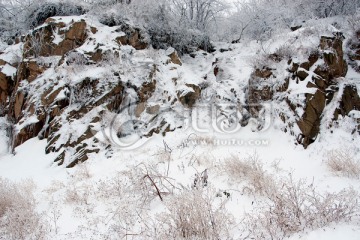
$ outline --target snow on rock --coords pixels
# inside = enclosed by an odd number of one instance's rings
[[[155,50],[143,29],[125,23],[121,26],[106,26],[86,15],[74,17],[52,17],[24,38],[26,42],[7,47],[0,56],[0,86],[1,106],[5,106],[0,115],[0,176],[16,181],[30,178],[39,186],[36,196],[39,203],[39,209],[52,214],[50,239],[121,238],[130,233],[140,239],[155,239],[159,231],[169,232],[162,227],[169,223],[166,218],[179,206],[197,206],[207,200],[210,205],[202,204],[200,210],[207,206],[215,207],[222,223],[221,235],[228,230],[228,239],[243,238],[249,227],[242,220],[256,212],[263,213],[260,202],[272,207],[271,202],[249,183],[265,178],[265,184],[292,179],[301,186],[316,187],[316,193],[320,196],[350,188],[360,190],[358,179],[341,178],[330,172],[327,165],[328,153],[335,148],[349,149],[355,158],[359,158],[359,137],[360,99],[358,93],[360,75],[354,67],[348,68],[342,39],[328,37],[334,29],[331,25],[312,26],[306,25],[294,32],[281,34],[260,44],[255,41],[235,44],[216,43],[217,51],[210,53],[200,50],[180,57],[173,48]],[[300,231],[289,234],[289,239],[335,239],[341,236],[356,240],[360,230],[352,221],[315,229],[300,222]],[[259,172],[247,179],[246,172],[257,168]],[[280,193],[286,190],[280,183],[273,192]],[[26,57],[16,65],[16,55]],[[36,45],[39,39],[46,41],[43,46]],[[250,158],[250,164],[240,165]],[[338,207],[344,203],[328,206]],[[12,149],[15,155],[8,154]]]

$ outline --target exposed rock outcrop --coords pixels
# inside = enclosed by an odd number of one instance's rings
[[[123,128],[125,123],[115,121],[118,114],[128,118],[134,118],[128,123],[144,122],[141,134],[148,137],[154,134],[164,134],[169,131],[173,131],[179,124],[168,119],[165,114],[175,114],[167,111],[162,112],[162,104],[170,105],[179,104],[174,96],[170,96],[168,90],[160,89],[165,85],[160,81],[165,81],[164,76],[158,76],[161,66],[147,62],[136,56],[137,52],[125,45],[131,45],[135,50],[146,49],[148,45],[145,35],[141,29],[124,24],[106,29],[109,38],[101,42],[97,42],[96,34],[103,34],[98,29],[102,28],[101,23],[88,22],[84,19],[67,17],[54,17],[46,20],[44,24],[24,38],[23,45],[23,58],[13,76],[7,76],[0,72],[0,103],[8,105],[8,116],[15,121],[15,134],[13,144],[13,149],[33,137],[47,138],[46,153],[58,153],[55,163],[71,167],[88,159],[90,155],[102,151],[110,151],[114,136],[122,137],[128,134]],[[200,96],[200,88],[195,85],[184,85],[178,88],[185,88],[189,91],[179,96],[185,105],[191,107]],[[175,51],[169,56],[173,63],[182,65]],[[112,135],[108,136],[102,132],[106,128],[116,132]],[[162,92],[160,99],[154,95],[158,92]],[[125,74],[125,70],[136,75]],[[158,103],[152,102],[155,96]],[[167,67],[168,63],[164,62],[163,67]],[[5,65],[5,61],[0,64]]]
[[[148,44],[143,33],[140,28],[132,27],[126,24],[124,24],[119,28],[119,32],[120,30],[126,34],[117,38],[116,39],[117,42],[122,45],[130,45],[136,49],[137,50],[141,50],[147,48]]]
[[[297,141],[306,148],[315,141],[319,133],[325,109],[333,101],[337,101],[332,97],[336,94],[342,94],[341,100],[338,107],[334,113],[334,120],[339,115],[346,116],[351,110],[358,110],[359,106],[359,98],[356,86],[348,83],[343,86],[343,91],[339,92],[340,85],[348,70],[344,55],[342,38],[336,36],[343,36],[339,33],[334,37],[321,37],[319,47],[310,53],[307,61],[303,62],[297,62],[290,59],[287,63],[288,76],[282,86],[274,86],[270,80],[277,77],[273,75],[276,70],[265,67],[262,69],[256,69],[252,75],[249,84],[248,97],[250,113],[253,117],[258,117],[258,114],[262,108],[261,104],[267,101],[277,100],[286,102],[290,111],[295,116],[296,122],[287,122],[288,127],[283,130],[294,129],[295,123],[299,129],[300,133],[296,133],[292,130],[289,131],[297,135]],[[297,93],[297,97],[290,97],[293,89],[288,89],[290,80],[298,84],[305,82],[307,90],[305,88],[303,93]],[[280,112],[280,118],[285,122],[290,121],[291,116],[285,116],[285,114]],[[299,99],[305,99],[300,102]],[[285,95],[281,94],[283,91]]]
[[[177,92],[177,97],[178,95],[179,100],[185,107],[192,108],[193,106],[200,97],[201,93],[201,90],[199,86],[192,84],[184,84],[188,87],[187,90],[182,90]]]
[[[87,25],[84,19],[80,21],[71,23],[69,27],[63,22],[56,22],[51,18],[46,21],[47,25],[34,31],[29,35],[25,38],[24,49],[24,57],[52,56],[56,55],[61,56],[70,51],[82,45],[85,41],[87,37]]]

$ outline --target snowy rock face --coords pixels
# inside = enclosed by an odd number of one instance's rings
[[[28,35],[17,46],[17,52],[22,58],[12,66],[5,61],[1,61],[0,86],[0,96],[1,104],[7,107],[9,119],[15,124],[15,131],[12,140],[13,149],[32,137],[47,138],[46,153],[55,152],[60,154],[55,160],[60,165],[65,164],[68,168],[88,159],[88,155],[103,150],[111,154],[111,143],[114,138],[125,137],[141,125],[141,136],[150,136],[155,133],[165,133],[181,126],[175,119],[182,115],[173,111],[163,111],[163,109],[191,107],[200,96],[200,89],[195,83],[187,84],[177,72],[177,66],[182,64],[174,48],[168,55],[165,51],[160,53],[150,49],[146,50],[148,44],[146,36],[141,29],[128,25],[109,27],[94,20],[78,17],[56,17],[47,19],[45,23]],[[151,58],[158,58],[157,63]],[[6,68],[12,68],[6,72]]]
[[[284,48],[262,57],[254,66],[248,67],[242,48],[230,45],[210,54],[200,50],[180,58],[172,46],[165,50],[154,50],[145,31],[125,23],[119,26],[106,26],[94,19],[83,17],[52,17],[2,54],[0,59],[0,96],[1,114],[7,114],[14,127],[14,135],[11,140],[13,148],[34,137],[47,138],[46,153],[56,152],[58,156],[55,160],[58,164],[70,167],[87,160],[89,155],[101,152],[111,157],[114,146],[127,146],[126,140],[134,138],[145,139],[155,134],[165,134],[178,128],[187,128],[187,120],[195,121],[200,119],[203,125],[214,127],[206,121],[208,111],[215,107],[217,124],[229,129],[236,125],[245,126],[252,122],[253,131],[261,131],[268,123],[264,104],[271,104],[274,126],[294,136],[294,141],[307,147],[314,142],[323,128],[328,129],[360,109],[360,101],[357,85],[344,77],[348,71],[347,56],[355,65],[359,47],[357,38],[347,44],[349,51],[344,53],[342,36],[315,38],[317,46],[303,47],[302,43],[293,50]],[[358,123],[352,130],[353,134],[359,130]],[[7,57],[11,51],[13,58]],[[305,48],[305,53],[300,51]]]
[[[249,91],[249,102],[257,106],[262,102],[271,100],[285,102],[287,106],[285,109],[279,110],[278,113],[283,122],[287,125],[284,130],[289,131],[297,137],[298,143],[302,144],[305,148],[315,141],[320,131],[322,122],[332,122],[338,120],[339,114],[343,117],[347,116],[351,110],[360,110],[359,96],[356,85],[350,82],[344,80],[348,70],[348,66],[344,58],[343,43],[340,33],[338,36],[332,37],[321,36],[319,47],[310,52],[306,61],[299,61],[296,55],[291,56],[288,60],[287,64],[278,64],[276,69],[265,66],[261,69],[256,69],[252,75],[250,80]],[[270,83],[268,79],[280,72],[287,72],[281,84],[276,87]],[[284,62],[283,57],[272,53],[269,57],[272,62]],[[250,112],[253,116],[258,114],[262,110],[255,106]],[[292,95],[296,92],[296,98]]]

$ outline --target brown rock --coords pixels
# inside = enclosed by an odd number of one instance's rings
[[[0,72],[0,90],[5,91],[9,90],[8,89],[8,75],[7,77],[4,73]]]
[[[98,62],[102,61],[103,57],[103,54],[101,49],[98,49],[94,52],[96,53],[90,53],[90,57],[91,55],[90,60],[91,60],[98,63]]]
[[[55,19],[54,19],[50,17],[46,19],[44,23],[56,22],[55,21]]]
[[[298,70],[296,74],[299,78],[301,81],[305,80],[309,75],[305,70]]]
[[[217,76],[219,72],[219,67],[216,65],[214,68],[214,75]]]
[[[83,21],[73,23],[68,30],[62,30],[65,26],[64,22],[56,23],[50,22],[45,26],[36,30],[31,34],[26,37],[24,45],[25,53],[25,57],[38,56],[48,56],[59,55],[61,56],[73,49],[80,46],[85,42],[87,36],[86,23],[87,22]],[[54,36],[54,32],[57,28],[58,30],[57,34],[64,35],[64,40],[57,45],[53,43]]]
[[[14,148],[20,145],[26,141],[37,136],[39,136],[38,135],[42,129],[44,124],[43,120],[38,119],[40,120],[39,121],[35,123],[30,124],[21,129],[15,136],[15,138],[12,147]]]
[[[182,64],[182,62],[181,62],[179,57],[178,56],[177,52],[175,51],[173,52],[169,55],[169,56],[171,60],[172,63],[176,64],[181,66]]]
[[[20,116],[22,112],[22,108],[24,103],[24,99],[25,97],[23,93],[22,92],[18,92],[16,95],[14,107],[14,116],[16,120],[19,120],[20,118]]]
[[[141,50],[147,48],[148,44],[140,33],[140,29],[136,28],[134,29],[128,26],[127,26],[120,30],[125,31],[126,35],[115,38],[119,45],[130,45],[136,49],[137,50]]]
[[[141,102],[136,106],[135,111],[135,115],[138,119],[140,116],[145,110],[146,105],[145,102]]]
[[[305,62],[300,64],[300,68],[302,68],[308,71],[309,71],[310,67],[310,63],[309,62]]]
[[[326,82],[321,78],[315,77],[314,78],[315,83],[318,87],[319,88],[323,90],[327,87],[327,86]]]
[[[94,34],[96,34],[98,30],[94,27],[90,27],[90,31]]]
[[[153,94],[156,88],[156,81],[155,79],[151,81],[143,83],[142,87],[141,88],[138,92],[138,94],[140,102],[146,102]]]
[[[49,89],[49,91],[47,92],[43,92],[45,93],[41,96],[42,104],[46,106],[50,106],[53,103],[55,103],[55,99],[62,90],[64,90],[64,87],[59,87],[61,88],[57,88],[55,91],[51,91],[54,89]],[[51,92],[50,94],[48,93]]]
[[[309,55],[308,59],[309,63],[309,67],[313,66],[318,60],[319,58],[319,53],[320,52],[316,51],[314,52],[313,52]]]
[[[340,106],[341,106],[341,112],[343,116],[344,116],[348,115],[350,111],[355,110],[360,110],[360,98],[358,94],[358,91],[355,85],[346,85],[344,89]]]
[[[288,89],[290,82],[290,78],[288,78],[290,77],[286,78],[284,84],[276,90],[279,92],[284,92]]]
[[[97,153],[101,150],[99,149],[89,149],[85,148],[87,147],[85,144],[85,146],[79,149],[77,149],[77,151],[75,155],[76,156],[74,160],[69,164],[65,167],[67,168],[71,168],[75,166],[80,163],[85,162],[87,159],[88,161],[88,154],[93,153]]]
[[[69,29],[65,34],[65,39],[70,40],[72,40],[80,47],[85,40],[87,36],[86,29],[87,25],[85,21],[83,20],[79,21],[81,22],[76,22],[72,24],[72,25]]]
[[[292,63],[291,67],[288,69],[289,72],[294,73],[298,70],[299,66],[299,64],[297,63]]]
[[[7,94],[5,91],[0,90],[0,107],[4,107],[6,104],[8,95]]]
[[[187,91],[184,95],[184,92],[182,91],[177,92],[177,95],[179,100],[185,107],[192,108],[196,101],[200,98],[201,92],[201,90],[199,86],[192,84],[186,84],[187,87],[192,88],[193,91]]]
[[[272,73],[271,69],[267,68],[265,68],[261,70],[260,69],[256,69],[254,74],[255,74],[256,77],[267,79],[271,77],[273,73]]]
[[[159,113],[160,107],[160,105],[156,104],[158,105],[151,106],[146,108],[146,113],[154,115],[158,113]]]
[[[318,86],[311,82],[308,82],[306,86],[308,88],[318,88]]]
[[[55,158],[54,162],[58,162],[58,166],[62,165],[64,161],[66,155],[65,151],[63,151]]]
[[[38,65],[36,61],[32,60],[28,61],[25,61],[21,63],[18,71],[18,81],[27,80],[29,81],[27,82],[31,82],[33,81],[47,69],[43,67]]]
[[[322,68],[328,70],[328,79],[330,80],[334,78],[343,77],[346,75],[348,69],[347,68],[347,64],[345,60],[344,59],[344,55],[343,51],[342,46],[343,43],[341,39],[337,38],[333,38],[327,37],[322,36],[320,40],[320,49],[324,51],[323,53],[323,57],[326,65],[327,66]]]
[[[326,104],[326,96],[322,91],[318,90],[314,95],[310,94],[307,95],[306,106],[305,111],[302,117],[297,123],[301,131],[303,136],[302,143],[305,148],[314,141],[319,132],[320,128],[321,116]]]

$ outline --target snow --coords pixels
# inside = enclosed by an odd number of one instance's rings
[[[6,124],[7,126],[6,119],[3,117],[1,117],[0,120],[0,152],[0,156],[6,155],[8,152],[8,139],[6,135]]]
[[[350,111],[348,115],[353,118],[358,119],[360,118],[360,111],[355,110],[351,110],[353,111]]]
[[[20,130],[24,128],[29,125],[36,123],[39,121],[36,115],[32,115],[32,116],[26,119],[26,121],[22,122],[21,122],[17,125],[17,129]]]
[[[354,118],[360,118],[360,111],[353,111],[335,128],[329,130],[327,122],[338,105],[344,84],[352,80],[359,86],[360,75],[350,69],[345,79],[341,79],[339,93],[324,111],[321,133],[313,144],[306,149],[295,143],[294,136],[282,131],[279,121],[273,118],[267,119],[266,127],[261,131],[253,131],[257,124],[231,129],[226,133],[220,128],[229,123],[215,118],[216,113],[231,114],[231,106],[245,103],[247,85],[256,60],[263,47],[255,41],[231,45],[220,43],[218,48],[226,48],[230,51],[209,54],[199,51],[195,58],[182,56],[183,65],[165,64],[173,49],[136,51],[128,46],[119,46],[111,40],[123,34],[115,31],[116,27],[103,26],[96,22],[91,22],[99,31],[91,36],[95,41],[89,40],[76,51],[92,52],[100,41],[105,49],[119,49],[123,58],[114,66],[84,66],[72,69],[66,66],[48,69],[33,83],[40,87],[31,90],[40,92],[55,81],[56,76],[60,79],[57,85],[51,85],[53,91],[69,83],[74,85],[87,76],[101,79],[101,87],[106,86],[107,81],[115,81],[111,77],[103,78],[112,74],[114,69],[121,69],[121,81],[140,86],[147,80],[154,63],[159,65],[156,73],[157,90],[148,102],[151,107],[160,100],[167,99],[166,90],[169,96],[174,96],[178,90],[194,91],[184,84],[209,84],[209,88],[202,90],[203,100],[197,103],[192,110],[175,105],[170,113],[165,111],[167,123],[182,127],[163,136],[155,134],[152,138],[140,138],[135,134],[120,140],[108,125],[103,130],[99,123],[90,125],[91,119],[99,115],[101,109],[95,108],[82,120],[62,119],[63,124],[59,132],[64,135],[56,142],[56,148],[68,140],[74,141],[90,127],[95,136],[102,144],[103,149],[97,154],[91,154],[86,162],[68,169],[53,162],[59,153],[45,154],[46,140],[30,139],[15,149],[15,155],[8,153],[6,130],[0,127],[0,177],[17,182],[30,179],[37,185],[36,196],[40,211],[49,212],[55,207],[59,209],[58,234],[54,234],[54,224],[50,223],[52,230],[51,239],[96,239],[100,236],[111,237],[110,225],[129,220],[134,212],[143,211],[154,217],[158,213],[168,211],[156,195],[152,196],[146,188],[149,199],[138,199],[140,190],[130,182],[139,175],[143,179],[145,174],[154,171],[154,176],[166,176],[169,182],[166,190],[176,194],[183,188],[191,189],[196,174],[208,170],[208,184],[219,193],[225,191],[231,194],[225,208],[234,216],[236,225],[231,230],[235,240],[241,233],[239,226],[245,213],[251,212],[261,196],[243,193],[243,182],[233,183],[221,168],[226,160],[235,156],[241,159],[256,153],[267,172],[280,178],[291,174],[296,180],[303,179],[314,184],[319,192],[335,192],[351,187],[360,192],[360,180],[336,176],[329,170],[325,162],[327,153],[334,149],[350,149],[358,160],[360,156],[359,134],[350,135]],[[321,240],[335,240],[339,239],[358,240],[360,235],[359,219],[349,223],[342,222],[317,229],[310,229],[294,234],[286,239]],[[265,43],[267,51],[272,52],[287,43],[304,54],[318,46],[319,37],[309,37],[306,31],[316,31],[311,27],[306,26],[295,32],[283,34]],[[290,81],[289,89],[286,93],[290,99],[302,103],[304,99],[298,94],[315,93],[315,89],[305,87],[314,75],[310,74],[304,81]],[[280,84],[286,73],[276,72],[277,78],[268,79],[271,85]],[[19,129],[38,121],[37,116],[32,116],[18,126]],[[67,24],[87,17],[56,17]],[[285,102],[274,102],[272,108],[286,112]],[[56,97],[55,101],[65,98],[67,91],[63,88]],[[105,150],[110,141],[113,147],[113,154],[109,156]],[[215,64],[221,70],[216,78],[213,73]],[[0,56],[10,61],[10,51]],[[321,31],[327,33],[334,30],[330,27],[324,27]],[[75,192],[80,200],[68,200]],[[294,62],[302,62],[306,56],[299,56]],[[119,121],[129,120],[126,115],[120,115]],[[279,62],[276,67],[283,69],[285,62]],[[0,126],[5,126],[5,118],[0,118]],[[14,69],[8,66],[7,73],[13,74]],[[70,111],[79,106],[74,105],[65,111]],[[234,90],[239,96],[235,97],[230,89]],[[144,122],[152,116],[144,115]],[[119,221],[114,215],[120,212]],[[171,197],[164,194],[165,201]],[[35,96],[40,104],[40,96]],[[304,112],[296,112],[300,117]],[[130,92],[128,102],[132,101]],[[114,189],[120,186],[126,189]],[[297,121],[293,115],[292,122]]]
[[[19,182],[22,180],[32,179],[37,185],[42,190],[50,186],[50,181],[58,179],[64,179],[66,176],[66,172],[62,167],[58,167],[52,162],[57,154],[45,154],[46,139],[40,140],[34,138],[27,141],[15,149],[15,155],[9,154],[1,157],[0,164],[0,175],[1,177],[10,179],[14,181]]]
[[[262,161],[267,167],[267,171],[274,171],[273,164],[278,163],[277,167],[285,171],[289,171],[297,178],[305,178],[311,181],[321,190],[337,191],[350,186],[360,190],[360,182],[335,177],[329,173],[323,163],[323,155],[327,150],[337,146],[337,142],[341,139],[327,138],[321,144],[305,150],[300,146],[294,146],[291,137],[274,129],[270,129],[261,133],[252,132],[250,127],[245,127],[238,134],[218,136],[214,134],[206,135],[210,138],[228,140],[227,145],[210,143],[209,145],[190,145],[184,148],[179,147],[194,131],[190,128],[185,131],[179,130],[169,134],[164,138],[157,136],[152,138],[139,148],[129,151],[122,148],[116,149],[113,157],[108,159],[101,154],[93,155],[86,163],[71,169],[65,169],[52,162],[57,154],[44,154],[44,149],[46,145],[46,140],[31,139],[15,149],[16,155],[8,155],[0,157],[0,176],[18,182],[22,180],[31,179],[35,182],[38,188],[37,200],[43,203],[41,208],[48,209],[46,202],[49,196],[44,191],[51,188],[55,188],[51,198],[56,199],[62,196],[73,183],[79,191],[86,182],[96,184],[100,181],[109,181],[119,172],[127,169],[131,169],[142,164],[157,164],[161,169],[166,168],[167,162],[162,152],[163,146],[163,139],[172,150],[169,175],[180,185],[190,187],[194,174],[208,169],[210,183],[221,191],[225,190],[231,193],[231,197],[228,201],[228,210],[237,217],[252,208],[251,202],[255,200],[250,196],[245,196],[230,189],[237,189],[236,185],[228,185],[227,180],[217,174],[217,166],[225,159],[234,155],[245,156],[256,151]],[[89,201],[95,201],[98,210],[87,214],[86,220],[74,214],[73,204],[60,204],[56,206],[61,210],[61,216],[59,220],[60,233],[52,239],[62,239],[70,233],[76,239],[82,239],[80,236],[76,237],[77,227],[81,227],[90,218],[100,217],[100,208],[104,211],[110,207],[111,202],[101,202],[90,197]],[[315,230],[309,229],[302,233],[294,234],[290,239],[304,239],[308,240],[323,239],[339,239],[340,235],[343,239],[356,240],[360,233],[360,226],[343,223]],[[85,165],[90,175],[89,179],[81,177],[80,172]],[[161,202],[154,200],[151,207],[161,212]],[[253,142],[260,139],[267,140],[269,144],[256,146]],[[231,145],[231,139],[241,140],[242,144]],[[56,188],[55,181],[63,183]]]
[[[16,68],[13,67],[8,64],[7,64],[3,66],[1,70],[1,72],[8,76],[12,76],[11,77],[15,75],[16,73]]]

